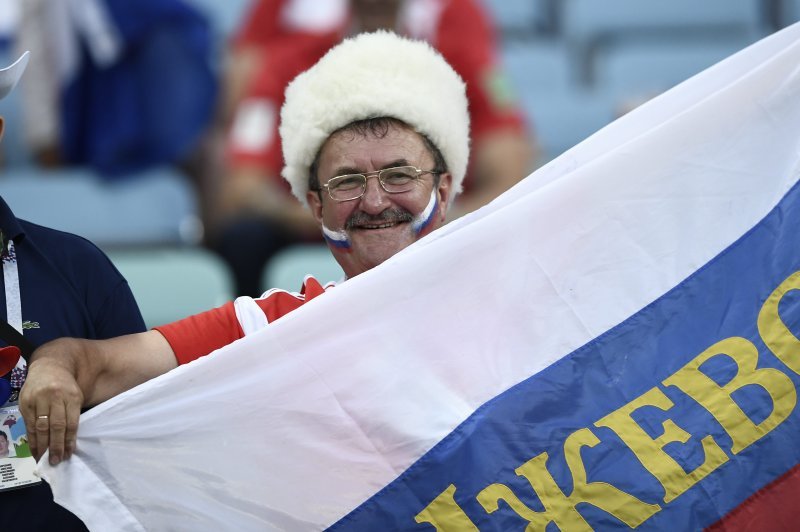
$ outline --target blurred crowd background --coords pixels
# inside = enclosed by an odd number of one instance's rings
[[[298,291],[304,274],[313,272],[322,282],[342,276],[307,217],[279,181],[280,151],[274,144],[279,103],[264,103],[272,90],[279,101],[286,82],[344,36],[360,30],[387,26],[430,41],[459,69],[470,87],[480,85],[486,94],[472,95],[471,106],[480,108],[482,96],[497,108],[491,120],[477,116],[470,173],[474,175],[454,216],[473,209],[638,105],[765,36],[800,20],[800,0],[332,0],[0,0],[0,62],[7,66],[24,50],[31,50],[30,65],[18,89],[0,103],[7,130],[0,146],[0,193],[19,218],[84,236],[105,250],[129,282],[149,327],[215,306],[244,293],[251,296],[273,286]],[[489,64],[491,73],[473,78],[468,73],[471,64]]]

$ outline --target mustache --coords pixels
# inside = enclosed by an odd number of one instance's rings
[[[411,222],[414,216],[407,210],[401,208],[385,209],[379,215],[370,215],[362,211],[355,212],[348,218],[345,224],[345,230],[349,230],[359,226],[369,224],[396,223]]]

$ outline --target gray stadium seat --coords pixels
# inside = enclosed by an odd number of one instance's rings
[[[563,36],[572,50],[573,56],[582,83],[591,84],[599,74],[598,69],[594,63],[594,57],[605,50],[626,43],[635,46],[650,40],[680,42],[692,40],[707,43],[718,38],[725,41],[738,40],[744,44],[752,43],[769,32],[766,12],[761,0],[623,0],[570,0],[564,2],[562,22]]]
[[[570,60],[569,50],[560,42],[552,40],[536,39],[509,41],[501,48],[501,57],[506,70],[517,93],[528,92],[558,92],[568,89],[574,82],[574,74]]]
[[[123,246],[194,244],[202,237],[202,226],[199,220],[197,200],[194,189],[183,175],[168,169],[155,170],[118,182],[104,182],[88,170],[78,169],[43,171],[30,168],[11,168],[0,174],[0,194],[18,216],[32,222],[80,235],[105,248]]]
[[[782,17],[782,21],[783,26],[788,26],[797,22],[800,21],[800,0],[783,0],[784,4]]]
[[[510,35],[523,33],[550,33],[555,32],[557,3],[563,0],[482,0],[483,5],[491,16],[501,34]]]
[[[750,43],[737,39],[717,39],[708,41],[684,40],[674,40],[633,42],[606,49],[597,53],[595,67],[597,84],[608,89],[628,94],[664,91],[746,47]]]
[[[714,31],[715,29],[748,34],[754,37],[764,33],[764,17],[761,0],[590,0],[568,0],[563,2],[563,28],[567,39],[585,40],[616,32],[650,32],[656,30],[687,30]]]
[[[289,291],[296,292],[301,289],[303,279],[306,274],[311,274],[323,284],[330,281],[339,281],[344,277],[344,273],[325,244],[298,244],[286,248],[274,255],[266,266],[262,278],[262,287],[264,291],[273,288],[279,288]]]
[[[521,94],[523,108],[535,131],[545,159],[552,159],[577,144],[615,119],[615,108],[616,96],[610,92],[577,88],[564,91],[550,93],[532,91]]]
[[[172,249],[141,249],[109,252],[109,257],[128,281],[148,327],[165,324],[220,305],[234,298],[232,278],[225,264],[214,254],[202,248],[185,247]]]

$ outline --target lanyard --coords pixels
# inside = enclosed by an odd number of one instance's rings
[[[13,240],[9,240],[2,256],[4,282],[6,301],[6,321],[20,333],[23,332],[22,325],[21,302],[17,261]]]
[[[21,335],[23,331],[22,325],[21,302],[19,279],[17,259],[13,241],[9,240],[6,247],[3,251],[2,256],[3,272],[6,302],[6,321]],[[20,357],[16,367],[23,371],[26,369],[26,363],[23,357]]]

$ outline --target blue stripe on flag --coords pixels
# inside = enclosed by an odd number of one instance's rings
[[[639,517],[651,513],[638,529],[694,529],[711,525],[760,488],[800,462],[800,416],[789,394],[780,395],[790,414],[773,429],[735,453],[732,438],[710,412],[679,389],[662,383],[709,347],[725,339],[742,337],[758,347],[758,370],[775,367],[780,373],[766,372],[769,382],[784,380],[796,391],[800,378],[766,347],[757,328],[758,313],[773,290],[800,268],[800,191],[797,184],[765,219],[718,256],[672,290],[613,329],[482,406],[478,411],[389,485],[330,528],[351,530],[434,529],[430,524],[416,524],[415,517],[450,486],[455,486],[450,523],[473,523],[479,530],[522,530],[535,514],[517,515],[546,510],[528,478],[514,471],[533,458],[547,452],[546,469],[567,497],[573,490],[573,472],[565,461],[564,441],[579,429],[588,429],[600,442],[579,452],[589,482],[605,482],[640,500]],[[652,439],[664,434],[663,423],[669,419],[692,436],[685,443],[675,442],[663,445],[664,451],[690,473],[714,453],[702,446],[701,439],[710,434],[724,455],[725,463],[713,467],[703,479],[680,489],[678,477],[659,481],[611,429],[594,423],[653,389],[652,397],[666,396],[675,406],[665,409],[645,405],[630,415]],[[750,384],[732,392],[732,398],[756,425],[768,418],[776,406],[766,388]],[[738,369],[732,358],[716,355],[699,368],[721,387],[731,380]],[[779,315],[796,336],[800,336],[800,289],[786,294],[779,305]],[[576,509],[592,528],[626,527],[620,518],[583,502]],[[494,483],[488,494],[514,494],[516,511],[503,501],[491,515],[477,500],[478,494]],[[546,517],[571,518],[568,503]],[[665,501],[665,485],[675,491],[674,499]],[[529,473],[540,488],[547,478]],[[648,455],[663,465],[665,459],[657,452]],[[546,356],[531,347],[531,356]]]

